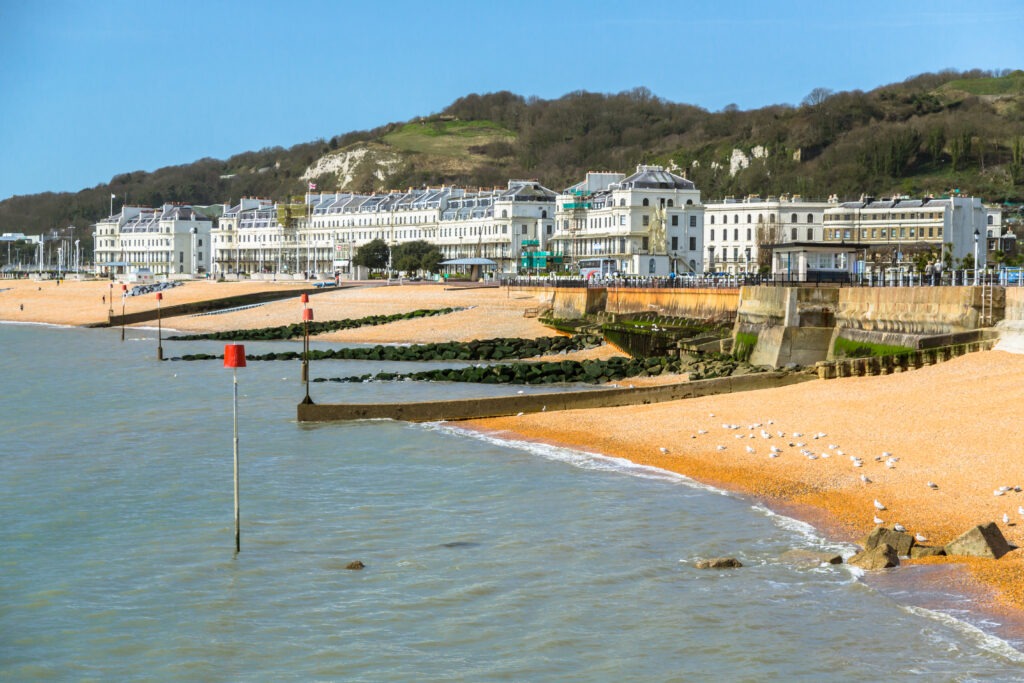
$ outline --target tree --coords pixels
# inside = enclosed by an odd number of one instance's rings
[[[824,103],[827,99],[833,95],[833,91],[823,87],[819,87],[812,90],[802,101],[802,105],[810,107],[814,107]]]
[[[444,258],[437,247],[425,241],[418,240],[398,245],[393,252],[393,265],[397,270],[412,273],[421,272],[432,272],[436,270],[438,263]]]
[[[387,267],[389,259],[389,248],[386,242],[382,239],[378,238],[369,242],[358,249],[353,259],[353,263],[358,266],[362,266],[374,270],[379,270]]]

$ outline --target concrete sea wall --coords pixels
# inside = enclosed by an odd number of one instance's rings
[[[718,394],[772,388],[816,379],[815,375],[774,372],[719,378],[652,387],[603,389],[599,390],[412,403],[348,404],[298,404],[297,417],[300,422],[344,421],[366,419],[389,419],[419,422],[468,419],[514,415],[524,413],[648,404]]]

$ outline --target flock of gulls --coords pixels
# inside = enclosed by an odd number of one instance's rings
[[[854,455],[848,455],[835,443],[828,443],[826,449],[822,444],[814,448],[811,442],[822,442],[829,436],[824,431],[806,435],[798,431],[787,433],[776,428],[773,420],[769,419],[762,423],[756,423],[744,426],[723,422],[720,427],[739,441],[766,441],[768,459],[778,458],[785,452],[784,448],[795,449],[800,455],[810,461],[847,458],[854,469],[865,468],[864,458]],[[882,465],[887,469],[896,469],[900,458],[887,451],[873,457],[873,461]],[[887,511],[887,506],[875,498],[873,522],[876,526],[885,525],[885,520],[878,515]],[[1022,487],[1018,486],[1001,486],[992,492],[998,498],[1012,492],[1021,493]],[[746,454],[757,455],[760,446],[747,442],[744,447]],[[1009,513],[1004,512],[1001,519],[1005,525],[1013,527],[1016,523]],[[866,473],[859,473],[859,479],[865,486],[874,483]],[[696,439],[709,433],[708,429],[699,429],[689,438]],[[895,531],[907,533],[907,528],[896,521],[892,526]],[[917,542],[924,543],[930,540],[918,531],[914,536]],[[933,481],[927,481],[925,485],[931,490],[936,491],[941,487]],[[715,448],[720,452],[730,449],[725,443],[718,443]],[[1024,518],[1024,504],[1017,508],[1018,517]],[[671,450],[666,447],[659,447],[660,452],[667,455]],[[715,418],[715,413],[710,413],[709,418]]]

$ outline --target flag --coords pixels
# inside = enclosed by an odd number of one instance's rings
[[[317,188],[316,184],[311,182],[310,182],[308,186],[309,190],[311,191],[315,191]]]
[[[112,193],[110,196],[111,200],[112,199],[116,198],[116,195]]]

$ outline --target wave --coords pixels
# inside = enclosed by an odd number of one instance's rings
[[[617,472],[641,478],[679,483],[692,488],[720,495],[734,497],[732,492],[699,482],[681,474],[647,465],[641,465],[627,459],[609,456],[598,453],[550,445],[545,443],[504,438],[458,427],[444,422],[420,423],[423,428],[461,436],[466,436],[499,446],[515,448],[549,460],[566,463],[586,470]]]
[[[0,324],[6,325],[29,326],[34,326],[58,329],[78,329],[80,326],[72,325],[41,322],[27,321],[18,321],[0,320]]]
[[[900,607],[909,613],[936,621],[954,630],[981,649],[1006,659],[1015,664],[1024,664],[1024,653],[1017,649],[1007,641],[989,633],[974,625],[964,620],[947,613],[916,606],[902,605]]]

